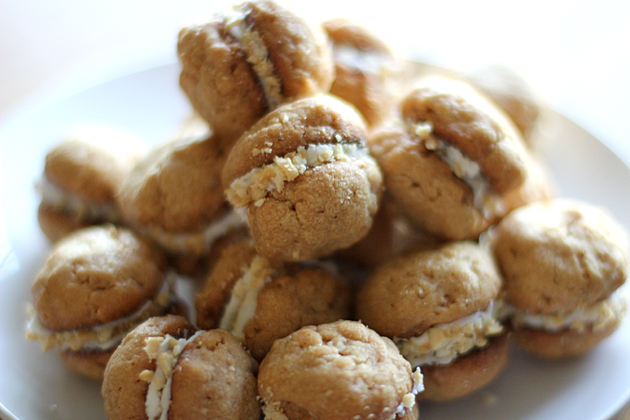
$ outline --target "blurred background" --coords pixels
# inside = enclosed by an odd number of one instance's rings
[[[628,163],[630,159],[630,127],[626,121],[630,108],[630,24],[630,2],[623,0],[536,0],[521,2],[493,0],[461,1],[410,1],[390,0],[379,2],[337,1],[323,0],[316,2],[291,2],[314,17],[344,16],[369,27],[407,57],[464,71],[489,64],[503,64],[514,68],[554,108],[575,121],[606,143]],[[0,0],[0,121],[44,92],[66,95],[107,79],[161,64],[176,62],[175,44],[179,29],[191,23],[203,23],[214,11],[227,7],[227,1],[199,0],[168,1],[160,0],[112,0],[105,2],[78,0]]]

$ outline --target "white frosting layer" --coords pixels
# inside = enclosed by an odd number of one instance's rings
[[[460,355],[464,354],[476,348],[480,348],[486,345],[489,337],[499,335],[504,331],[504,327],[498,320],[503,312],[503,305],[501,301],[492,301],[484,311],[480,311],[450,323],[435,325],[419,336],[402,339],[395,338],[394,340],[402,355],[410,362],[413,367],[436,364],[448,364]]]
[[[353,143],[334,143],[332,144],[311,144],[306,147],[301,146],[295,151],[289,153],[283,157],[275,157],[272,163],[253,169],[245,175],[234,180],[226,192],[228,200],[236,207],[241,207],[253,202],[258,206],[262,205],[268,192],[276,190],[282,192],[285,182],[290,182],[310,168],[337,161],[347,162],[362,159],[372,159],[366,148]]]
[[[391,418],[393,420],[406,414],[410,410],[412,409],[415,404],[417,394],[424,391],[423,376],[418,366],[412,373],[412,380],[413,382],[411,391],[403,396],[401,403],[397,407],[394,413]]]
[[[460,150],[454,146],[432,134],[433,129],[431,123],[427,122],[416,123],[414,132],[423,142],[426,148],[432,151],[445,163],[446,163],[456,176],[464,181],[472,189],[475,207],[484,214],[484,217],[488,218],[505,213],[505,204],[501,198],[495,193],[490,184],[483,174],[479,164],[467,156]]]
[[[613,323],[617,323],[623,316],[627,309],[627,290],[625,287],[616,291],[607,298],[588,307],[578,309],[570,313],[549,315],[533,314],[527,312],[510,306],[511,318],[512,324],[516,327],[525,326],[531,328],[554,332],[565,330],[571,330],[579,332],[583,332],[590,328],[595,332]]]
[[[249,267],[245,269],[243,275],[235,284],[231,292],[230,298],[225,308],[219,324],[219,328],[230,332],[240,340],[244,340],[244,328],[254,315],[257,307],[258,294],[261,290],[275,272],[275,270],[267,259],[255,255]]]
[[[130,315],[105,324],[98,325],[91,328],[63,331],[54,331],[43,326],[31,305],[32,317],[27,326],[26,335],[28,339],[40,341],[41,346],[44,351],[60,346],[61,350],[84,351],[105,351],[116,347],[127,334],[131,330],[151,316],[164,313],[171,303],[171,279],[165,281],[160,290],[154,299],[146,302],[143,306]]]
[[[41,195],[44,204],[58,211],[76,216],[79,220],[87,222],[100,221],[105,221],[115,223],[120,221],[121,217],[117,209],[113,203],[99,203],[88,200],[70,192],[54,184],[44,176],[36,185],[36,189]]]
[[[248,225],[243,219],[242,215],[232,210],[230,210],[219,219],[211,223],[203,230],[199,232],[185,233],[177,233],[169,232],[157,227],[152,227],[145,230],[146,234],[154,240],[165,249],[176,254],[181,254],[193,252],[199,254],[208,251],[216,241],[231,231]]]
[[[267,48],[262,38],[246,21],[246,17],[252,11],[242,6],[236,6],[232,14],[226,17],[226,28],[228,31],[242,47],[246,54],[248,63],[251,65],[263,89],[266,101],[269,109],[274,109],[280,105],[282,101],[281,86],[280,80],[275,73],[274,66],[270,60]]]
[[[204,331],[199,331],[189,339],[176,339],[168,334],[164,337],[151,337],[147,339],[145,350],[151,360],[156,360],[156,368],[155,372],[145,371],[141,373],[141,379],[145,380],[150,379],[145,402],[145,411],[149,420],[167,420],[171,399],[171,394],[172,378],[175,366],[181,353],[188,343],[195,339],[195,338]]]

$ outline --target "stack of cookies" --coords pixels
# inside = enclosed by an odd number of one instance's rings
[[[615,330],[623,317],[626,299],[621,288],[627,276],[628,246],[624,230],[605,210],[587,203],[557,198],[532,140],[539,108],[521,86],[491,75],[491,89],[478,77],[410,73],[389,47],[368,30],[341,18],[315,24],[271,0],[245,2],[203,24],[185,28],[179,34],[180,83],[195,113],[171,141],[147,151],[139,147],[109,150],[90,136],[62,142],[47,155],[39,219],[43,231],[55,245],[33,285],[33,317],[26,334],[47,349],[58,348],[64,361],[74,370],[101,381],[106,413],[110,419],[166,418],[284,419],[417,419],[422,400],[447,401],[475,392],[496,378],[507,364],[509,337],[524,350],[551,359],[583,355]],[[183,283],[192,284],[193,295],[177,293]]]

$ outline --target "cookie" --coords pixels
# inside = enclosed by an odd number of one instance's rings
[[[275,342],[270,352],[261,364],[258,379],[258,387],[265,417],[273,419],[372,419],[376,420],[395,419],[417,419],[419,415],[415,401],[416,394],[422,390],[422,376],[418,369],[412,373],[411,366],[400,354],[394,344],[358,322],[350,321],[339,321],[329,324],[304,327],[285,338]]]
[[[402,120],[392,122],[374,132],[370,137],[370,149],[383,171],[386,187],[411,221],[422,230],[448,240],[474,239],[507,212],[503,196],[522,185],[527,175],[526,158],[527,151],[519,134],[505,114],[488,99],[468,85],[458,80],[439,77],[427,77],[418,82],[418,86],[402,100],[400,105]]]
[[[512,69],[502,66],[493,65],[476,69],[463,77],[483,92],[504,110],[519,130],[527,144],[531,146],[532,134],[541,113],[542,106],[540,100],[534,93],[532,89],[524,79]]]
[[[107,357],[112,353],[127,333],[149,317],[164,314],[173,306],[175,298],[167,280],[167,268],[165,256],[160,251],[131,231],[124,228],[109,225],[85,228],[77,231],[57,242],[37,276],[31,288],[34,315],[27,329],[27,338],[40,341],[44,350],[59,348],[63,358],[72,368],[93,378],[101,378]]]
[[[329,95],[317,95],[280,107],[263,118],[238,140],[231,151],[223,171],[222,178],[228,200],[236,207],[246,209],[253,239],[258,253],[268,259],[290,261],[303,261],[328,255],[337,250],[349,247],[366,235],[371,226],[382,191],[382,177],[376,162],[370,155],[365,142],[365,123],[354,109]]]
[[[336,18],[323,22],[323,26],[332,42],[335,67],[335,77],[329,92],[354,105],[361,113],[369,126],[375,126],[385,120],[392,110],[397,77],[400,72],[400,67],[395,56],[390,48],[380,39],[366,28],[342,18]]]
[[[350,317],[351,298],[349,284],[334,272],[334,267],[326,266],[321,263],[274,263],[256,254],[251,239],[245,239],[226,246],[220,258],[214,266],[203,288],[196,297],[197,323],[201,328],[209,329],[218,327],[229,331],[242,341],[257,361],[263,360],[275,340],[286,336],[305,325],[316,325]]]
[[[121,186],[117,201],[127,224],[154,241],[171,254],[200,256],[207,255],[213,243],[233,229],[244,227],[244,220],[232,211],[224,198],[220,177],[221,171],[226,158],[226,153],[219,145],[215,136],[184,136],[166,143],[150,151],[133,169]]]
[[[514,211],[504,218],[491,232],[490,241],[505,280],[506,299],[512,310],[511,319],[516,340],[526,350],[543,357],[556,358],[581,355],[588,351],[617,328],[624,314],[627,302],[624,290],[618,290],[627,278],[628,252],[628,239],[624,228],[604,209],[586,202],[572,199],[553,199],[530,204]]]
[[[197,113],[205,119],[227,147],[265,114],[283,104],[299,98],[328,90],[333,79],[333,62],[326,35],[321,27],[310,23],[295,12],[272,1],[247,1],[235,7],[233,11],[217,15],[207,24],[183,28],[179,35],[178,52],[182,67],[180,84]]]
[[[426,378],[424,398],[435,400],[453,399],[474,391],[489,383],[504,368],[508,346],[502,336],[507,334],[501,320],[503,303],[500,298],[501,279],[490,251],[473,242],[466,241],[450,243],[401,256],[378,268],[360,288],[356,301],[356,317],[380,334],[393,339],[403,356],[415,367],[421,367]]]
[[[245,350],[240,342],[227,332],[219,330],[207,331],[198,331],[181,316],[152,317],[130,333],[116,351],[108,363],[102,387],[106,415],[112,420],[146,418],[150,419],[163,418],[194,419],[203,418],[255,420],[260,419],[260,405],[257,400],[256,377],[258,365]]]
[[[37,183],[36,187],[41,196],[41,201],[38,211],[38,221],[42,230],[51,242],[55,242],[74,230],[103,222],[120,222],[120,215],[114,199],[122,182],[135,163],[144,155],[145,150],[141,141],[129,134],[112,128],[100,127],[90,127],[82,130],[56,144],[46,155],[42,179]]]

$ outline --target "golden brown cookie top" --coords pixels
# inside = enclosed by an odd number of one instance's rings
[[[401,107],[402,117],[411,130],[418,132],[425,128],[431,132],[426,135],[427,139],[433,136],[457,148],[467,157],[478,163],[483,173],[496,192],[502,194],[523,183],[525,170],[522,156],[525,152],[523,140],[511,121],[494,103],[467,83],[458,80],[441,77],[427,77],[419,81],[415,89],[402,100]]]
[[[473,242],[466,241],[451,243],[399,257],[377,269],[362,286],[358,294],[356,304],[356,317],[383,336],[405,338],[419,335],[436,324],[449,323],[487,308],[493,299],[497,298],[501,285],[501,279],[490,252]]]
[[[310,145],[325,144],[356,144],[362,148],[366,141],[366,128],[363,119],[352,107],[329,95],[321,94],[290,103],[279,108],[264,117],[239,139],[231,151],[222,174],[223,186],[227,189],[234,180],[245,175],[251,170],[273,162],[275,157],[281,157],[302,147],[306,148]]]
[[[168,231],[194,231],[205,228],[213,220],[225,212],[225,203],[220,179],[220,175],[226,156],[214,137],[186,137],[176,139],[154,149],[136,165],[123,184],[117,199],[124,217],[133,227],[156,227]]]
[[[406,395],[413,395],[414,382],[410,365],[399,353],[395,345],[388,339],[382,337],[362,324],[354,321],[339,321],[329,324],[304,327],[285,338],[275,342],[271,350],[260,366],[258,381],[260,397],[265,405],[264,410],[266,415],[273,413],[286,415],[290,419],[315,418],[345,419],[356,418],[382,420],[390,418],[402,404]]]
[[[52,148],[46,155],[44,171],[45,176],[53,185],[82,198],[101,203],[108,203],[113,201],[120,185],[133,166],[144,154],[144,149],[140,141],[128,134],[112,129],[99,129],[95,128],[72,137],[63,140]]]
[[[179,355],[173,375],[171,391],[171,400],[168,411],[169,418],[190,419],[208,418],[244,420],[259,420],[261,411],[257,388],[256,376],[258,369],[258,364],[234,336],[223,330],[204,331],[192,339]]]
[[[52,330],[73,330],[107,323],[133,313],[147,302],[155,298],[163,283],[166,269],[166,260],[163,254],[132,231],[122,228],[106,225],[79,230],[57,243],[38,274],[31,288],[34,307],[43,326]]]
[[[139,378],[144,371],[156,371],[157,361],[150,358],[147,349],[148,341],[152,338],[162,339],[168,335],[176,339],[192,337],[197,329],[180,316],[169,315],[162,317],[154,317],[144,322],[128,334],[112,356],[106,367],[101,391],[104,399],[104,408],[108,418],[114,420],[146,418],[146,396],[150,383]]]
[[[535,314],[567,313],[595,303],[607,297],[626,281],[628,258],[628,239],[624,228],[603,208],[582,201],[570,199],[554,199],[530,204],[514,211],[504,218],[493,231],[493,242],[494,252],[505,280],[506,298],[508,302],[519,308]]]

